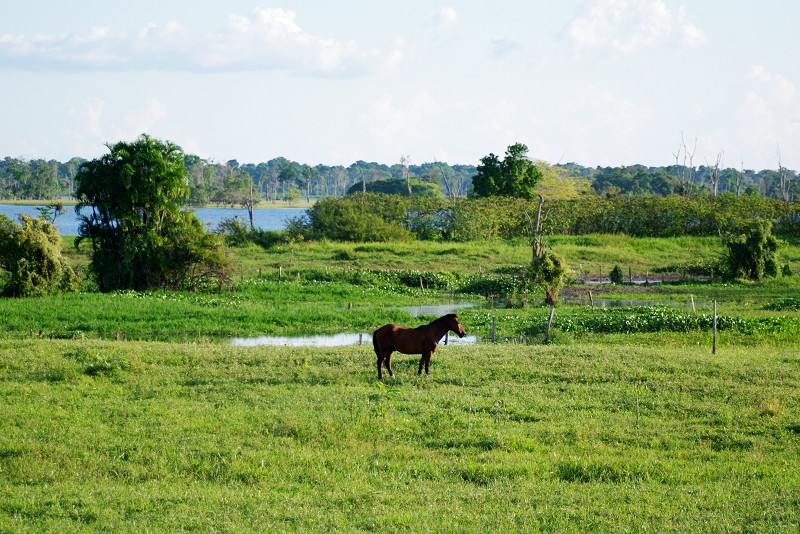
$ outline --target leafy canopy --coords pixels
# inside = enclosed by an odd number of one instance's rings
[[[62,242],[56,228],[50,223],[39,217],[33,218],[24,215],[20,217],[20,223],[16,223],[0,214],[0,268],[5,269],[10,275],[3,289],[3,295],[21,297],[45,295],[75,290],[78,283],[78,278],[62,257]]]
[[[517,198],[532,199],[534,195],[533,189],[543,176],[534,163],[527,157],[528,147],[520,142],[508,147],[505,157],[502,161],[495,154],[491,153],[482,159],[476,170],[476,174],[472,180],[474,197],[504,196]]]
[[[182,148],[172,143],[143,135],[133,142],[120,142],[108,146],[110,152],[101,158],[85,162],[81,165],[76,176],[77,212],[81,221],[76,246],[84,239],[91,240],[93,253],[90,267],[96,276],[99,290],[132,289],[139,290],[156,287],[197,289],[198,284],[209,279],[224,280],[227,264],[221,238],[207,235],[194,215],[180,209],[189,192]],[[88,215],[81,215],[80,209],[91,207]]]
[[[734,279],[742,279],[758,281],[766,277],[775,277],[778,272],[776,258],[779,242],[772,234],[772,221],[756,219],[737,231],[730,232],[723,237],[723,242],[727,249],[726,257],[729,276]]]

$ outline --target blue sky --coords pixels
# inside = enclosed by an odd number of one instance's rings
[[[683,138],[697,165],[715,162],[721,153],[723,166],[763,169],[784,166],[800,170],[800,62],[794,56],[799,37],[800,3],[779,0],[745,1],[598,0],[568,1],[515,0],[430,2],[417,0],[392,1],[194,0],[80,1],[4,0],[0,20],[0,156],[67,160],[74,155],[91,159],[105,153],[104,143],[133,139],[142,132],[180,144],[186,151],[216,161],[264,162],[280,155],[307,164],[348,164],[362,160],[393,164],[407,155],[413,165],[434,160],[473,165],[488,153],[502,154],[508,145],[521,141],[530,147],[530,157],[552,163],[573,161],[585,165],[673,165]]]

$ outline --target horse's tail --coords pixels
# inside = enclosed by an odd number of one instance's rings
[[[372,335],[372,341],[374,350],[379,359],[380,358],[380,354],[378,344],[377,336],[378,330],[375,330]]]

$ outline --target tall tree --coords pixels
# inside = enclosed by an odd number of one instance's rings
[[[505,157],[502,161],[496,155],[491,153],[483,158],[477,168],[472,181],[473,185],[473,193],[475,197],[504,196],[529,199],[534,197],[533,189],[542,176],[535,164],[527,157],[528,147],[520,142],[508,147]]]
[[[100,158],[82,163],[76,177],[77,212],[81,221],[76,246],[84,239],[90,239],[92,246],[92,258],[90,266],[102,291],[118,289],[144,289],[159,286],[185,288],[191,271],[203,271],[220,280],[214,273],[223,273],[226,260],[218,243],[203,232],[202,225],[193,214],[179,209],[188,193],[187,177],[181,148],[174,144],[143,135],[134,141],[107,145],[109,153]],[[86,215],[80,213],[83,208],[91,208]]]

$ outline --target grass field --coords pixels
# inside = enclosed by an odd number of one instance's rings
[[[0,532],[201,531],[402,532],[798,532],[800,521],[800,277],[783,277],[759,283],[687,283],[613,286],[573,285],[565,292],[607,300],[653,301],[660,306],[594,310],[585,304],[558,306],[549,345],[541,342],[547,311],[534,291],[527,308],[467,308],[458,312],[468,332],[483,339],[473,346],[439,346],[428,378],[416,376],[418,356],[394,356],[395,377],[379,383],[371,345],[335,348],[235,347],[225,343],[230,337],[365,332],[389,321],[412,325],[424,322],[398,307],[454,300],[489,301],[484,297],[416,286],[415,280],[493,276],[525,263],[531,255],[526,243],[495,242],[464,244],[389,244],[301,243],[265,250],[252,246],[234,250],[239,271],[232,291],[222,293],[83,293],[44,298],[0,300]],[[553,237],[552,247],[590,274],[601,264],[607,273],[614,264],[644,272],[708,263],[718,254],[718,239],[637,240],[618,236]],[[716,355],[711,353],[710,301],[717,300],[721,327]],[[800,268],[800,245],[788,242],[779,261]],[[70,250],[68,261],[86,267],[86,252]],[[501,344],[487,343],[493,321]],[[697,311],[676,305],[693,297]]]
[[[800,525],[800,412],[800,360],[794,348],[730,349],[716,355],[688,348],[488,345],[441,347],[434,356],[430,378],[417,378],[415,357],[397,357],[395,379],[376,384],[373,354],[368,346],[324,349],[242,348],[214,345],[45,340],[0,342],[0,418],[0,530],[7,532],[58,531],[374,531],[444,532],[517,531],[796,532]]]

